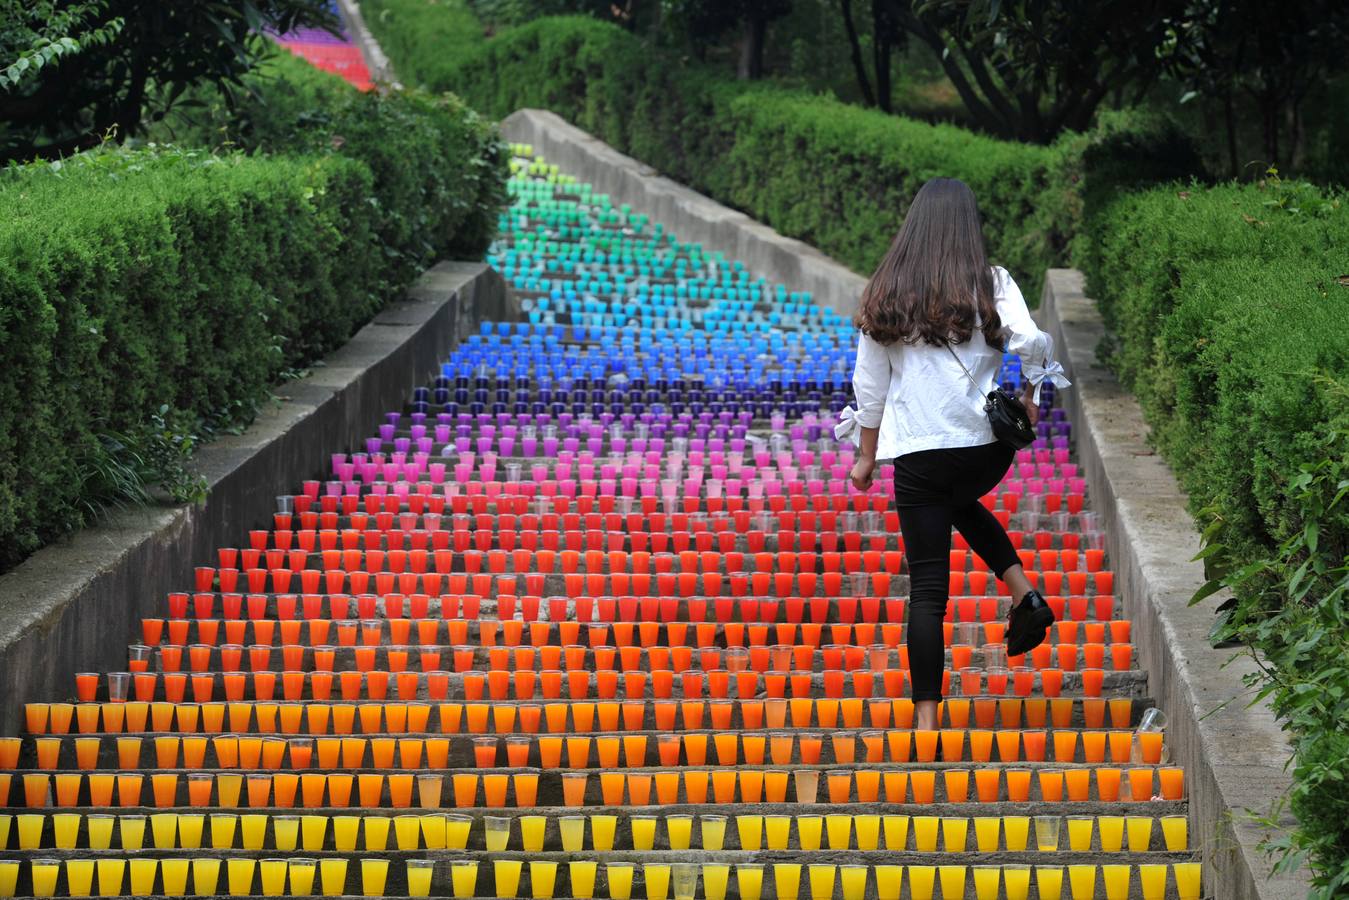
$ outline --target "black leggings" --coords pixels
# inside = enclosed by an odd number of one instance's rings
[[[943,628],[949,597],[951,528],[955,527],[984,562],[999,577],[1021,561],[999,520],[978,501],[1002,479],[1013,461],[1013,449],[999,442],[980,446],[922,451],[902,456],[894,461],[896,502],[911,581],[907,641],[914,701],[940,700],[945,654]]]

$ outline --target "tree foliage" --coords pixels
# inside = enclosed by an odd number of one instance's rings
[[[1179,0],[1099,0],[1070,4],[1049,0],[892,0],[892,13],[901,26],[936,52],[946,73],[975,121],[987,132],[1006,138],[1045,143],[1065,130],[1086,131],[1100,103],[1116,91],[1140,94],[1163,70],[1154,50],[1163,38]]]
[[[215,0],[73,0],[0,0],[0,69],[6,80],[0,87],[0,160],[56,157],[96,145],[111,133],[124,138],[140,132],[147,117],[158,118],[192,85],[205,82],[238,88],[241,76],[254,67],[264,49],[264,30],[285,31],[304,26],[337,27],[325,0],[242,0],[226,3]]]
[[[1233,176],[1240,174],[1237,134],[1240,107],[1243,101],[1254,105],[1263,142],[1264,164],[1282,167],[1297,163],[1304,144],[1302,106],[1311,91],[1333,73],[1345,71],[1343,45],[1349,34],[1349,6],[1338,0],[1306,0],[1281,6],[1275,15],[1264,0],[1190,0],[1169,23],[1158,53],[1182,88],[1184,102],[1201,97],[1217,101],[1222,105],[1228,163]]]

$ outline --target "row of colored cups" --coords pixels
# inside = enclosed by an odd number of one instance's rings
[[[702,814],[631,815],[620,832],[618,817],[610,814],[502,817],[483,816],[481,847],[491,853],[514,849],[534,853],[559,847],[566,853],[583,853],[588,822],[591,852],[612,852],[624,836],[622,849],[693,849],[696,820],[699,850],[824,850],[966,852],[971,821],[978,852],[1073,851],[1148,852],[1158,822],[1165,850],[1174,852],[1189,850],[1186,816],[1105,815],[1095,816],[923,816],[837,813],[784,815],[755,813],[734,815]],[[251,850],[355,852],[358,837],[367,852],[467,849],[475,819],[463,814],[426,813],[384,816],[242,813],[163,813],[121,815],[76,813],[0,815],[0,850],[7,849],[12,829],[18,850],[76,849],[84,826],[88,849],[112,850],[114,823],[118,826],[117,848],[125,851],[189,849]],[[728,822],[734,824],[735,844],[727,845]]]

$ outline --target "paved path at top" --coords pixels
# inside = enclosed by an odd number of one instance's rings
[[[0,740],[0,894],[202,894],[673,898],[1198,898],[1198,869],[1186,841],[1183,772],[1165,765],[1164,733],[1146,728],[1154,716],[1083,482],[1071,460],[1069,424],[1047,399],[1042,436],[984,502],[1003,520],[1061,620],[1044,647],[1009,660],[1002,642],[1006,603],[980,561],[954,538],[948,687],[940,731],[914,731],[906,676],[904,555],[886,481],[865,496],[847,487],[851,450],[832,440],[832,414],[847,403],[854,336],[836,315],[599,197],[519,146],[510,208],[489,258],[521,295],[527,322],[487,324],[357,450],[335,448],[326,478],[277,491],[275,518],[201,564],[193,584],[166,598],[164,617],[140,622],[125,673],[71,673],[75,701],[30,706],[27,735]]]

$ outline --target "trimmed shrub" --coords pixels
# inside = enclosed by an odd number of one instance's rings
[[[278,379],[340,345],[437,257],[480,257],[490,242],[505,195],[506,154],[493,128],[453,97],[364,94],[288,55],[279,55],[246,82],[249,92],[233,108],[212,97],[191,121],[180,114],[160,124],[157,135],[219,152],[159,146],[137,149],[104,148],[57,164],[36,163],[0,172],[0,393],[0,571],[13,566],[38,547],[88,522],[108,503],[145,500],[147,483],[159,482],[181,501],[200,491],[182,466],[200,435],[249,422]]]
[[[370,170],[374,200],[382,211],[376,233],[390,264],[382,294],[389,298],[438,257],[481,258],[495,232],[498,210],[504,205],[507,152],[492,124],[451,95],[436,96],[412,90],[383,94],[358,92],[339,77],[319,70],[287,52],[278,51],[245,81],[245,91],[232,101],[213,93],[197,98],[202,107],[166,122],[161,133],[179,143],[270,154],[334,155],[357,160]]]
[[[1083,185],[1121,175],[1142,181],[1149,169],[1139,148],[1175,153],[1156,126],[1132,131],[1118,118],[1101,134],[1073,135],[1051,148],[999,141],[952,126],[928,124],[768,85],[734,81],[650,47],[618,26],[582,17],[546,17],[486,40],[471,28],[459,3],[417,0],[365,0],[369,20],[403,78],[437,89],[455,91],[485,113],[501,117],[521,107],[547,108],[671,177],[818,247],[861,273],[871,273],[894,235],[918,186],[938,174],[961,178],[974,190],[985,216],[991,258],[1008,267],[1035,303],[1046,267],[1066,264],[1068,245],[1080,226]],[[1165,178],[1198,173],[1196,156],[1187,148],[1161,168]],[[454,20],[455,51],[445,52],[417,38]]]
[[[1264,660],[1252,687],[1267,695],[1293,737],[1295,760],[1291,807],[1301,825],[1279,843],[1293,861],[1306,857],[1322,898],[1341,896],[1349,880],[1349,830],[1343,784],[1349,777],[1343,737],[1349,726],[1346,620],[1349,596],[1349,258],[1349,213],[1342,196],[1272,178],[1256,186],[1225,185],[1209,188],[1178,184],[1120,198],[1093,220],[1094,255],[1088,283],[1120,341],[1112,361],[1145,407],[1156,444],[1176,470],[1204,532],[1206,564],[1212,580],[1196,599],[1225,586],[1237,601],[1215,630],[1218,636],[1242,639]]]
[[[336,336],[345,337],[378,308],[383,262],[365,249],[372,242],[378,214],[366,200],[371,189],[369,172],[353,161],[313,158],[255,160],[198,153],[107,150],[75,157],[59,167],[37,164],[7,171],[0,183],[0,354],[6,361],[0,376],[0,563],[11,565],[53,537],[82,523],[87,506],[82,490],[99,458],[102,432],[134,426],[163,405],[201,419],[225,422],[249,418],[283,369],[302,364]]]

